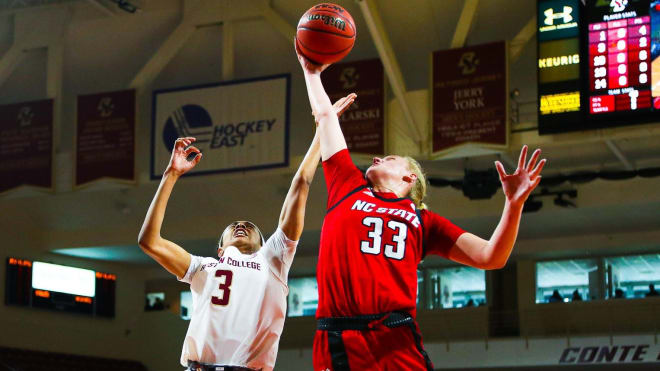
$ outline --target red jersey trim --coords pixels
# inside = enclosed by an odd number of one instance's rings
[[[349,192],[326,211],[326,214],[332,211],[335,207],[339,206],[342,202],[355,193],[359,191],[368,187],[367,185],[361,185]]]
[[[422,246],[422,251],[420,263],[427,255],[427,242],[425,236],[425,225],[421,214],[421,210],[417,208],[415,208],[415,212],[417,216],[419,221],[422,234],[421,242]]]

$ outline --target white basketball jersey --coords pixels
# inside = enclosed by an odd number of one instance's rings
[[[294,256],[297,241],[288,240],[282,230],[278,228],[257,253],[250,255],[243,254],[233,246],[228,246],[225,250],[223,256],[217,259],[192,256],[191,263],[185,276],[180,280],[191,284],[192,300],[192,313],[181,356],[181,364],[186,367],[189,360],[205,363],[247,367],[255,369],[272,370],[275,364],[279,341],[285,318],[288,289],[287,282],[287,275]]]

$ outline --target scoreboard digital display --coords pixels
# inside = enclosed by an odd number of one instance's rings
[[[538,0],[539,22],[538,38],[539,44],[539,133],[543,134],[636,124],[660,120],[660,0],[588,0],[583,4],[576,0]],[[570,27],[576,33],[568,33],[560,27],[548,28],[549,22],[565,24],[568,18],[578,24]],[[547,36],[555,32],[556,38]],[[572,108],[573,115],[567,115]]]
[[[115,317],[115,292],[116,276],[112,274],[24,259],[8,257],[6,267],[5,294],[5,304],[9,305],[39,308],[105,317]]]
[[[629,1],[622,0],[612,2],[606,6],[597,2],[589,8],[588,19],[589,91],[589,114],[598,114],[627,111],[652,110],[651,57],[651,22],[649,2],[640,1]]]

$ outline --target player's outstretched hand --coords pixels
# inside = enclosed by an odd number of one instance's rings
[[[357,96],[355,93],[350,93],[350,94],[337,100],[333,105],[333,108],[338,118],[351,106]],[[319,122],[314,111],[312,114],[315,118],[316,125],[318,126]]]
[[[181,176],[196,166],[201,159],[202,155],[201,151],[197,147],[190,145],[197,139],[193,137],[184,137],[176,139],[172,153],[171,158],[165,173],[169,173],[177,176]],[[191,153],[195,153],[197,155],[190,161],[187,159]]]
[[[337,100],[333,105],[333,109],[334,109],[338,117],[340,117],[352,104],[355,100],[357,96],[355,93],[350,93],[350,94]]]
[[[504,193],[508,201],[515,205],[522,206],[530,194],[538,185],[541,179],[540,173],[547,160],[543,159],[536,164],[542,150],[536,149],[528,163],[526,161],[528,149],[527,145],[524,145],[520,154],[518,166],[515,172],[511,175],[506,174],[505,170],[501,162],[497,161],[495,163],[500,179]]]
[[[321,65],[314,63],[304,56],[303,56],[298,47],[295,36],[294,38],[294,47],[299,61],[304,71],[311,74],[319,74],[325,70],[330,64]]]

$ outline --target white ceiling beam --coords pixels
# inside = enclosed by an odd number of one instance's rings
[[[14,43],[10,48],[0,59],[0,85],[1,87],[13,72],[18,65],[22,62],[26,55],[26,53],[22,45]]]
[[[128,85],[132,88],[138,88],[150,85],[162,70],[178,52],[192,35],[196,29],[195,25],[184,21],[176,27],[174,31],[170,34],[166,40],[139,71]]]
[[[460,48],[464,46],[468,34],[471,28],[478,6],[479,0],[465,0],[462,11],[459,18],[450,46],[450,48]]]
[[[0,60],[0,85],[2,85],[11,75],[15,69],[23,60],[26,56],[28,51],[40,48],[48,47],[52,44],[60,43],[64,34],[65,26],[70,18],[70,13],[63,8],[51,8],[48,12],[48,17],[44,17],[45,12],[39,6],[40,11],[17,13],[13,15],[13,44],[5,53]]]
[[[88,3],[103,13],[110,16],[116,16],[116,13],[110,8],[104,4],[99,0],[87,0]]]
[[[64,39],[67,25],[69,24],[73,13],[69,11],[60,10],[57,18],[52,16],[54,25],[43,25],[48,28],[48,36],[46,37],[47,47],[47,66],[46,89],[47,97],[53,100],[53,147],[57,155],[62,152],[62,124],[63,91],[64,69]],[[58,172],[55,176],[60,178],[64,177],[64,172]],[[61,184],[60,180],[56,178],[54,186]]]
[[[185,8],[184,19],[194,23],[196,25],[200,25],[221,24],[226,21],[242,21],[262,18],[262,2],[254,1],[214,0],[197,0],[198,6],[188,6]]]
[[[509,45],[509,61],[512,63],[516,61],[520,56],[524,48],[529,41],[533,38],[536,33],[537,27],[537,18],[535,14],[510,42]]]
[[[138,88],[150,85],[162,70],[176,55],[196,30],[198,26],[202,26],[212,24],[221,24],[228,21],[234,21],[248,19],[261,15],[260,9],[249,4],[243,3],[232,5],[226,1],[208,0],[198,0],[200,1],[185,2],[184,7],[184,16],[181,22],[173,31],[166,40],[134,77],[129,85],[132,88]]]
[[[418,144],[422,143],[422,132],[415,122],[414,116],[406,99],[406,88],[402,73],[384,26],[378,10],[373,0],[356,0],[362,12],[384,68],[387,77],[394,94],[402,110],[410,137]]]
[[[610,139],[605,139],[605,143],[610,150],[619,160],[623,165],[626,170],[634,170],[634,167],[627,157],[614,141]]]
[[[235,59],[234,57],[235,53],[234,36],[234,25],[232,21],[227,21],[222,24],[222,79],[226,81],[233,79],[234,75],[234,63]]]
[[[46,89],[48,98],[53,100],[53,147],[56,153],[61,153],[61,117],[63,97],[63,41],[50,44],[47,49],[47,74]],[[61,176],[61,172],[60,174],[55,176]]]
[[[294,38],[296,34],[296,28],[292,26],[280,15],[266,3],[262,8],[262,17],[272,26],[288,41],[292,43]]]
[[[11,9],[6,9],[0,10],[0,17],[18,14],[22,13],[26,13],[43,10],[47,10],[48,11],[70,6],[70,3],[55,3],[51,4],[47,4],[34,6],[15,8]]]

